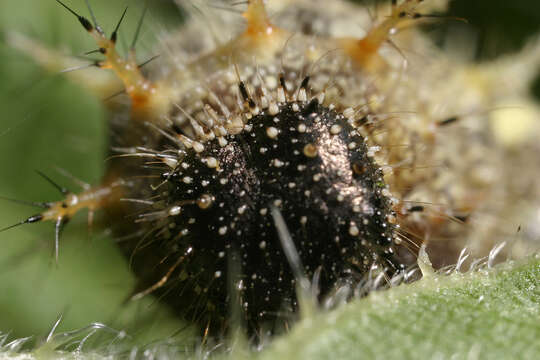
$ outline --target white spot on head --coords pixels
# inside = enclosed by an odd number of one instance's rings
[[[359,230],[355,224],[353,223],[352,222],[349,228],[349,234],[352,236],[357,236],[359,234]]]
[[[245,211],[247,209],[247,205],[243,204],[245,205],[240,206],[237,210],[238,214],[242,215]]]
[[[278,129],[277,129],[274,127],[269,127],[266,129],[266,133],[268,137],[272,139],[276,139],[279,133]]]
[[[168,212],[169,216],[175,216],[180,214],[182,209],[180,206],[174,206],[170,208]]]
[[[336,124],[333,125],[332,125],[330,129],[330,133],[333,135],[336,135],[340,133],[342,129],[343,128],[340,125]]]
[[[310,143],[309,143],[304,146],[303,151],[304,155],[310,158],[312,158],[316,157],[318,153],[318,149],[317,148],[314,144]]]
[[[219,137],[218,140],[218,142],[221,147],[225,147],[228,143],[228,141],[223,137]]]
[[[197,200],[197,204],[202,210],[207,209],[213,204],[214,198],[214,197],[208,194],[204,194]]]
[[[218,166],[218,162],[216,158],[212,157],[208,157],[206,160],[206,163],[209,168],[216,168]]]

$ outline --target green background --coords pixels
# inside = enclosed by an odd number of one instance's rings
[[[161,338],[179,329],[182,325],[177,323],[150,298],[124,306],[124,302],[135,282],[125,261],[115,246],[114,239],[96,225],[90,236],[86,223],[86,214],[80,213],[69,223],[61,237],[59,264],[55,264],[52,254],[54,241],[54,227],[52,223],[31,224],[0,233],[0,332],[10,332],[13,338],[31,335],[44,336],[58,317],[64,315],[58,331],[80,328],[97,320],[119,329],[129,329],[130,334],[140,334],[146,327],[145,339]],[[103,173],[107,133],[104,110],[98,99],[59,75],[47,73],[34,64],[32,60],[14,51],[2,42],[0,46],[0,157],[0,195],[17,199],[41,201],[59,200],[61,196],[55,189],[36,174],[35,170],[43,171],[62,185],[76,192],[81,190],[73,182],[56,171],[58,167],[91,184],[98,184]],[[96,47],[74,17],[52,0],[1,0],[0,5],[0,22],[2,32],[16,30],[38,39],[54,48],[65,48],[67,53],[80,54]],[[139,44],[143,53],[149,53],[152,46],[152,26],[159,19],[164,26],[180,21],[180,14],[174,6],[164,3],[158,8],[151,10]],[[110,31],[125,6],[123,2],[92,1],[96,15],[105,29]],[[10,225],[38,212],[40,210],[0,200],[0,227]],[[128,15],[120,34],[120,44],[132,42],[126,34],[132,34],[142,8],[141,3],[131,1]],[[69,2],[86,16],[87,12],[83,1]]]
[[[0,234],[0,331],[11,331],[10,338],[46,334],[58,316],[64,314],[60,329],[66,330],[82,327],[97,320],[117,328],[126,328],[145,339],[160,338],[181,329],[181,325],[150,299],[124,306],[124,301],[134,283],[127,265],[115,247],[113,239],[98,227],[90,237],[87,230],[85,214],[80,214],[67,226],[62,238],[58,267],[51,256],[54,237],[53,225],[49,223],[27,225]],[[39,201],[60,199],[59,193],[36,174],[34,170],[44,171],[63,185],[78,191],[75,185],[53,169],[59,167],[92,184],[98,183],[102,173],[105,150],[106,126],[99,100],[57,75],[44,72],[30,60],[0,43],[0,195],[18,199]],[[469,19],[469,25],[447,21],[430,28],[439,39],[461,27],[479,38],[476,54],[478,59],[486,59],[518,49],[525,43],[527,37],[537,31],[540,23],[540,4],[532,0],[512,1],[465,0],[452,2],[451,14]],[[76,21],[52,0],[1,0],[0,5],[0,31],[18,30],[56,48],[66,48],[68,52],[79,54],[94,48],[92,41]],[[151,1],[151,9],[139,46],[142,53],[151,53],[155,33],[163,28],[173,28],[182,21],[180,12],[168,1]],[[92,0],[94,10],[104,28],[109,31],[127,3],[130,7],[129,14],[122,29],[120,43],[129,41],[141,9],[140,2]],[[0,200],[0,227],[16,223],[39,210]],[[83,0],[66,1],[87,15]]]

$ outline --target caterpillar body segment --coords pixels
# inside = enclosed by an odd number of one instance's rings
[[[55,226],[55,259],[58,264],[59,256],[59,247],[60,235],[64,227],[75,215],[83,210],[88,211],[88,225],[91,230],[93,224],[95,212],[105,207],[118,201],[121,197],[122,192],[120,188],[125,185],[124,180],[116,179],[114,183],[105,184],[93,187],[87,185],[82,192],[76,193],[71,192],[64,188],[58,187],[64,198],[58,201],[35,203],[28,203],[45,209],[41,212],[36,214],[19,223],[0,230],[3,231],[19,225],[41,222],[52,222]],[[44,174],[40,173],[46,180],[57,186],[53,181]]]
[[[39,65],[51,73],[62,73],[71,81],[83,87],[100,98],[105,98],[119,91],[123,86],[122,82],[111,72],[104,71],[96,66],[96,64],[60,53],[59,51],[52,49],[29,37],[19,32],[11,31],[6,34],[7,43],[12,47],[31,57]]]

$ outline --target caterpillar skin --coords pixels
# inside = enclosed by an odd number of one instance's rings
[[[425,241],[436,266],[453,263],[471,231],[464,223],[495,194],[500,149],[488,129],[484,112],[472,120],[468,129],[453,126],[460,114],[482,111],[496,100],[480,98],[475,88],[462,86],[468,69],[451,65],[415,28],[429,12],[445,10],[446,1],[396,0],[379,10],[379,16],[370,19],[365,8],[343,1],[269,1],[253,0],[243,5],[242,14],[204,9],[212,21],[191,18],[182,30],[163,39],[163,57],[143,68],[136,64],[134,51],[124,58],[115,50],[117,27],[110,38],[94,23],[74,12],[82,26],[94,37],[104,58],[97,66],[111,70],[106,87],[121,83],[125,92],[109,100],[111,157],[103,183],[77,195],[68,193],[64,201],[47,204],[47,210],[25,222],[54,221],[58,232],[79,209],[103,210],[117,236],[127,240],[118,242],[140,282],[133,298],[153,294],[169,304],[180,315],[197,325],[201,334],[220,335],[231,329],[231,320],[242,322],[250,335],[258,336],[286,329],[300,307],[297,292],[307,281],[319,302],[330,301],[338,293],[346,298],[363,291],[364,280],[378,276],[389,279],[414,263],[419,246]],[[432,56],[411,62],[401,49]],[[86,86],[102,93],[103,84],[84,77]],[[438,243],[432,239],[452,239]]]

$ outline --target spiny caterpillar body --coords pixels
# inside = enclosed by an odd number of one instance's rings
[[[95,39],[104,58],[95,65],[113,70],[126,92],[109,100],[112,154],[103,183],[77,195],[68,194],[63,202],[42,204],[48,209],[24,222],[54,220],[58,234],[67,221],[82,208],[101,209],[113,220],[116,235],[132,239],[120,243],[141,283],[135,297],[153,293],[165,299],[179,314],[197,324],[203,333],[220,334],[229,327],[230,314],[241,307],[241,320],[252,334],[286,327],[297,306],[296,288],[304,277],[312,281],[320,301],[338,292],[354,293],[373,271],[389,278],[412,263],[419,244],[427,238],[452,238],[433,254],[440,266],[453,260],[468,230],[462,223],[477,208],[477,199],[488,198],[494,185],[495,154],[472,167],[487,151],[498,152],[480,119],[472,131],[449,127],[460,114],[484,111],[485,102],[469,100],[466,94],[446,97],[446,104],[433,103],[434,93],[455,92],[460,80],[446,78],[452,67],[439,59],[425,66],[411,65],[400,49],[431,50],[429,42],[413,28],[428,12],[445,8],[439,1],[396,0],[369,25],[364,11],[353,4],[337,1],[327,9],[321,2],[299,1],[288,3],[252,0],[243,11],[243,27],[229,40],[218,43],[195,22],[165,41],[172,51],[156,64],[138,67],[133,50],[125,59],[116,50],[116,39],[121,20],[110,38],[97,26],[61,2]],[[222,25],[240,20],[223,13]],[[463,162],[447,149],[460,149]],[[448,205],[431,209],[424,203]],[[88,78],[85,86],[99,90]],[[200,36],[195,42],[189,37]]]

